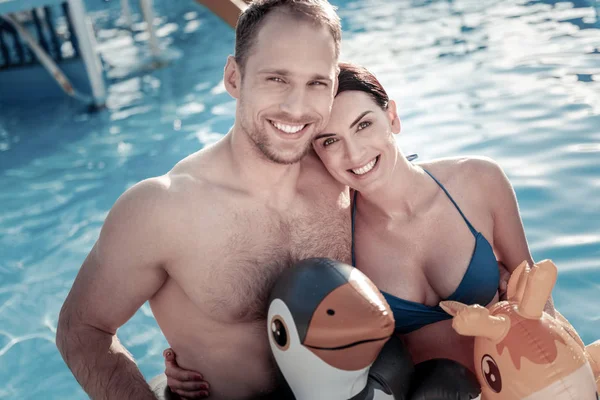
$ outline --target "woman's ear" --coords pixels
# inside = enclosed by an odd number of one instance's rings
[[[224,71],[224,85],[228,93],[235,99],[239,99],[241,82],[241,71],[239,66],[234,57],[230,55],[228,57],[226,65]]]
[[[392,131],[395,134],[399,134],[401,131],[401,123],[397,112],[397,108],[396,104],[394,100],[389,100],[388,105],[387,113],[391,123]]]

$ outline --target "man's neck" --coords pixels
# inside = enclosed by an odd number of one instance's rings
[[[281,201],[286,201],[285,197],[291,197],[295,195],[301,170],[301,162],[290,164],[279,164],[267,158],[255,145],[244,131],[238,126],[234,126],[225,137],[226,147],[231,159],[233,173],[238,177],[241,184],[250,194],[276,200],[281,197]]]

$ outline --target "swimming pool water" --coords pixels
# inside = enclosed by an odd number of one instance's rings
[[[534,259],[552,258],[559,267],[559,279],[554,292],[555,303],[588,343],[600,337],[600,97],[600,23],[590,2],[460,0],[435,1],[335,0],[345,28],[342,58],[364,64],[376,73],[398,104],[404,130],[397,142],[407,152],[418,152],[421,160],[458,155],[485,155],[500,162],[515,187]],[[68,99],[25,106],[2,104],[0,113],[0,399],[78,399],[86,398],[57,352],[54,341],[58,312],[79,268],[96,239],[108,210],[123,191],[141,179],[165,173],[180,158],[220,138],[233,122],[234,104],[221,85],[225,57],[232,52],[234,31],[192,1],[169,2],[156,1],[160,40],[170,51],[171,64],[156,71],[140,67],[143,26],[135,25],[134,35],[115,24],[119,9],[118,2],[86,2],[94,19],[110,82],[107,110],[89,115],[79,103]],[[146,305],[119,332],[120,339],[135,357],[148,379],[163,370],[161,352],[167,345]]]

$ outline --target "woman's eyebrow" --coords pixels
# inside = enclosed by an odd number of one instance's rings
[[[333,133],[323,133],[318,135],[312,140],[318,140],[318,139],[334,136],[336,135]]]
[[[372,112],[372,111],[369,110],[362,113],[354,120],[350,126],[350,128],[351,128],[357,124],[364,116]]]
[[[367,110],[362,113],[350,124],[350,128],[354,127],[364,116],[372,112],[371,110]],[[314,139],[312,140],[316,140],[328,137],[335,136],[335,134],[333,133],[321,133],[323,134],[316,135]]]

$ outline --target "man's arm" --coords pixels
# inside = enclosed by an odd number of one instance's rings
[[[493,241],[493,247],[499,262],[503,264],[511,274],[521,262],[526,261],[533,267],[534,262],[527,242],[515,192],[509,180],[499,165],[490,160],[478,160],[480,177],[488,201],[492,208],[492,217],[494,222]],[[545,311],[554,317],[554,308],[551,296],[546,305]]]
[[[158,178],[140,183],[130,189],[118,200],[106,219],[98,240],[83,264],[61,310],[57,330],[56,344],[63,358],[79,383],[92,399],[156,399],[131,356],[117,339],[116,332],[139,308],[157,292],[167,278],[163,265],[169,236],[168,224],[164,224],[168,194],[165,182]]]

